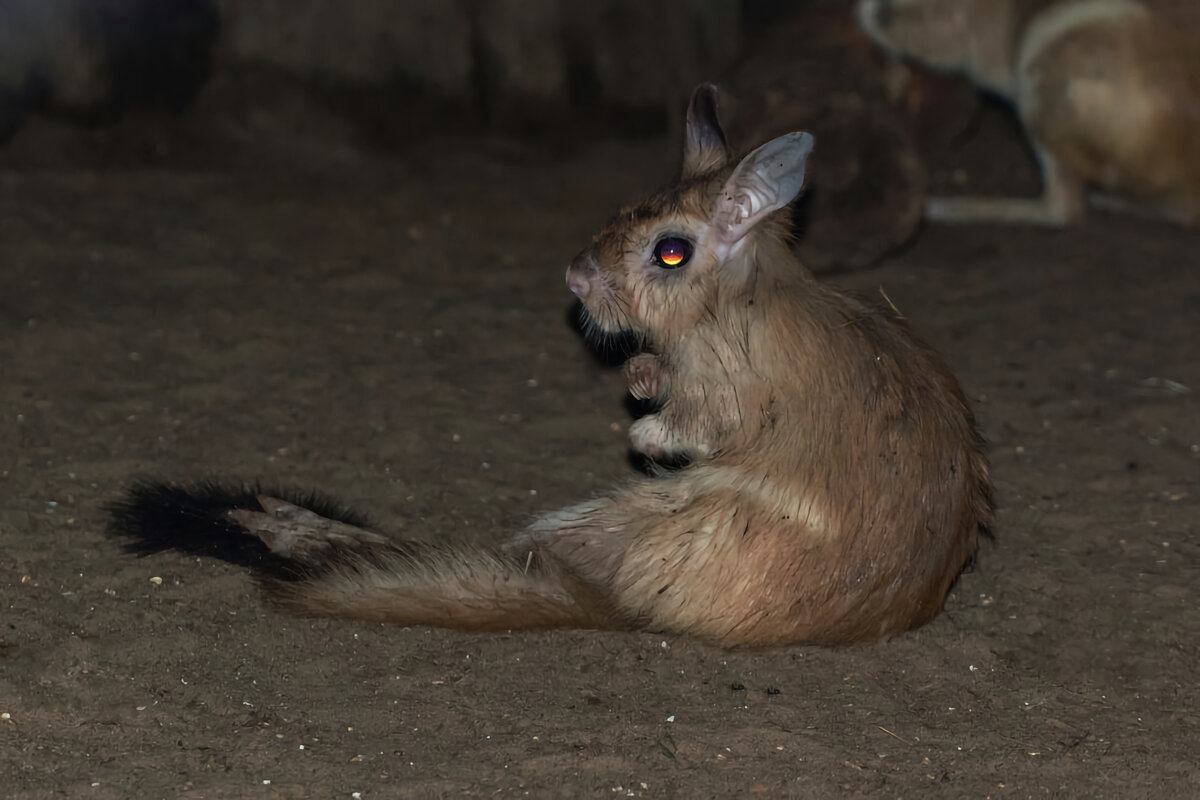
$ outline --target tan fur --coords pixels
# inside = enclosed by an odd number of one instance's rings
[[[754,263],[732,267],[750,280],[726,285],[715,275],[699,274],[678,294],[645,285],[629,255],[629,243],[651,241],[655,231],[703,227],[705,201],[726,174],[653,199],[661,214],[641,208],[618,217],[577,263],[606,264],[600,282],[632,294],[654,295],[656,301],[631,304],[643,318],[626,316],[618,292],[587,304],[598,319],[619,319],[648,335],[660,355],[661,382],[672,387],[659,417],[702,461],[670,478],[636,483],[611,501],[618,507],[639,507],[616,580],[622,610],[653,628],[684,631],[732,645],[792,642],[841,643],[879,638],[921,624],[936,614],[951,583],[975,551],[977,532],[989,519],[987,467],[969,410],[953,378],[935,355],[913,338],[899,321],[815,281],[792,256],[774,219],[764,226],[742,257]],[[541,548],[574,547],[579,536],[595,536],[592,528],[532,537]],[[677,207],[698,209],[689,224],[670,212]]]
[[[504,555],[474,548],[425,548],[409,552],[396,548],[380,550],[364,560],[362,550],[313,579],[301,582],[278,581],[267,584],[273,599],[295,613],[317,616],[346,616],[389,623],[429,625],[469,631],[499,631],[517,628],[608,627],[615,617],[601,598],[561,571],[540,563],[523,568]]]
[[[267,514],[237,517],[252,533],[291,552],[320,553],[310,577],[272,584],[275,595],[300,612],[479,630],[569,626],[643,629],[692,635],[728,646],[873,641],[925,623],[938,612],[990,520],[989,481],[983,446],[963,394],[945,364],[892,314],[817,282],[789,250],[782,213],[801,187],[810,139],[794,134],[770,142],[735,165],[724,151],[711,87],[701,87],[693,101],[683,183],[619,214],[574,261],[567,277],[594,325],[605,331],[632,330],[651,349],[630,366],[631,384],[664,404],[650,419],[670,445],[651,456],[687,456],[693,461],[685,468],[633,480],[610,495],[547,514],[497,553],[469,547],[380,544],[374,535],[348,536],[343,526],[311,526],[312,537],[335,540],[323,549],[297,542],[296,514],[276,501],[259,498]],[[669,271],[647,256],[663,236],[686,237],[696,245],[691,262]]]
[[[1200,223],[1200,36],[1180,32],[1134,0],[859,0],[858,13],[865,30],[893,53],[922,61],[936,68],[963,73],[982,86],[1012,101],[1043,168],[1045,191],[1037,202],[1007,198],[936,198],[929,203],[930,217],[952,221],[985,220],[1064,224],[1082,217],[1084,187],[1091,185],[1183,223]]]

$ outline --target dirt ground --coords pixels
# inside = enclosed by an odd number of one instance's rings
[[[87,167],[87,158],[40,161],[38,143],[60,134],[34,123],[11,144],[0,164],[0,711],[0,795],[17,798],[746,797],[1200,797],[1200,614],[1200,356],[1200,236],[1153,222],[1098,214],[1075,232],[929,227],[914,245],[875,270],[830,278],[865,293],[880,288],[952,363],[975,403],[992,452],[999,507],[995,538],[932,625],[883,645],[837,650],[798,647],[734,653],[662,635],[563,632],[483,636],[286,617],[265,605],[242,569],[170,553],[135,560],[104,536],[102,509],[136,474],[181,479],[221,476],[324,489],[367,511],[386,530],[422,538],[455,533],[499,539],[534,515],[600,492],[628,472],[621,376],[592,358],[571,325],[562,268],[613,208],[668,178],[665,142],[593,144],[549,159],[520,143],[442,140],[387,153],[297,145],[162,166]]]

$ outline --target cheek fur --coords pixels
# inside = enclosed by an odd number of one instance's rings
[[[644,326],[652,325],[657,317],[661,312],[665,298],[659,287],[651,283],[646,282],[635,288],[631,295],[631,315]]]
[[[636,291],[631,291],[630,316],[638,321],[640,329],[654,338],[665,337],[670,338],[692,327],[702,314],[705,307],[705,287],[696,275],[673,274],[642,282]]]

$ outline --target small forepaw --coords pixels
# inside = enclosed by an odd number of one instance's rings
[[[624,365],[624,371],[630,394],[636,399],[643,400],[649,400],[659,397],[664,387],[664,378],[662,362],[658,356],[651,354],[640,354],[630,358]]]
[[[678,437],[670,431],[659,414],[651,414],[634,421],[629,430],[629,437],[631,446],[634,451],[653,459],[661,459],[676,452],[679,446]]]

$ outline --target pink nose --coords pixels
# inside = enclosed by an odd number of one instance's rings
[[[566,275],[566,283],[571,292],[581,299],[586,299],[590,293],[592,288],[591,283],[576,264],[572,264],[567,270]]]

